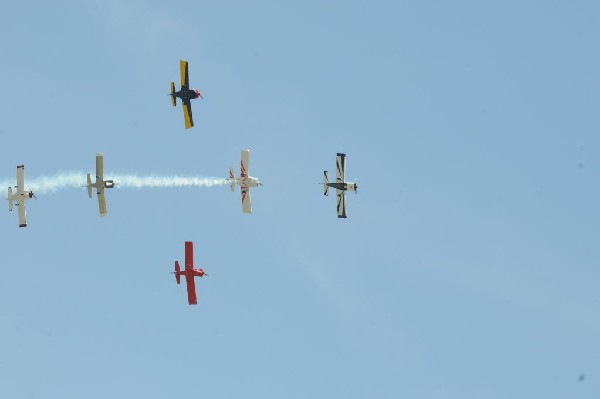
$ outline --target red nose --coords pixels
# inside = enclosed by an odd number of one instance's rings
[[[197,90],[194,90],[196,94],[196,98],[202,97],[201,96],[201,95],[200,91],[196,89]]]

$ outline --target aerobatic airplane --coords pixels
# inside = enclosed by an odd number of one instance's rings
[[[185,275],[188,295],[188,302],[191,306],[197,304],[197,300],[194,277],[202,277],[206,274],[203,269],[193,269],[193,242],[185,241],[185,268],[182,272],[178,261],[175,261],[175,270],[174,272],[177,284],[180,284],[180,277]]]
[[[87,174],[87,190],[89,198],[92,198],[92,188],[96,188],[97,192],[97,196],[99,205],[99,212],[101,217],[107,216],[107,211],[105,195],[104,188],[114,188],[115,184],[112,180],[104,180],[103,173],[103,153],[96,153],[96,178],[95,183],[92,183],[90,174]]]
[[[191,102],[192,99],[203,98],[199,90],[189,88],[188,62],[184,60],[180,60],[181,87],[180,91],[175,92],[175,82],[170,83],[171,92],[170,94],[173,107],[176,107],[176,98],[181,98],[184,115],[185,127],[187,129],[194,126],[192,115]]]
[[[18,207],[19,227],[27,227],[26,214],[25,201],[31,198],[35,198],[34,192],[25,190],[24,185],[24,165],[18,165],[17,168],[17,185],[13,187],[16,188],[16,192],[13,193],[12,187],[8,187],[8,196],[7,198],[9,211],[12,211],[13,203]]]
[[[241,150],[240,177],[235,178],[234,169],[230,168],[229,178],[231,191],[235,190],[235,184],[239,184],[241,191],[243,213],[252,213],[251,201],[250,188],[262,185],[258,178],[249,176],[249,150]]]
[[[328,172],[324,170],[324,179],[323,183],[324,187],[324,195],[328,195],[329,186],[336,189],[338,218],[346,218],[345,191],[353,191],[357,193],[357,183],[349,183],[344,181],[345,169],[345,159],[346,155],[342,153],[337,153],[336,162],[336,183],[329,183],[328,178]]]

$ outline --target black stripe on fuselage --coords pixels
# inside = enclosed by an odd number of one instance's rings
[[[345,191],[348,190],[347,185],[348,187],[348,183],[327,183],[326,185],[328,186],[336,189]]]

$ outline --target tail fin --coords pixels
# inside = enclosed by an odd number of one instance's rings
[[[234,180],[232,179],[235,179],[234,169],[231,166],[230,168],[229,175],[229,179]],[[235,190],[235,183],[236,182],[232,181],[230,185],[230,190],[233,191]]]
[[[178,261],[175,261],[175,276],[177,284],[180,284],[180,270],[181,272],[180,266]]]
[[[175,92],[175,86],[174,82],[172,82],[170,83],[171,93],[171,99],[173,107],[177,106],[176,105],[176,98],[174,94]]]
[[[328,175],[327,171],[324,171],[323,186],[324,184],[324,195],[327,196],[328,194],[329,186],[327,185],[328,183]]]
[[[87,174],[87,190],[89,198],[92,198],[92,183],[90,174]]]
[[[13,202],[11,198],[12,194],[12,188],[10,187],[8,187],[8,195],[7,199],[8,201],[8,205],[9,211],[12,211],[13,206]]]

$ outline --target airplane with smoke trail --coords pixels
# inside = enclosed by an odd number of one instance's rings
[[[163,175],[148,175],[126,174],[110,173],[113,180],[118,182],[118,188],[148,189],[171,188],[208,187],[220,186],[229,184],[229,179],[223,178],[195,176],[173,175],[169,176]],[[50,176],[43,176],[31,179],[28,179],[29,184],[34,190],[36,194],[52,194],[65,189],[71,189],[87,187],[87,185],[82,185],[82,176],[86,173],[82,171],[74,171],[70,172],[63,172]],[[12,186],[12,180],[10,179],[1,179],[0,186]]]
[[[17,185],[13,187],[16,188],[16,192],[13,193],[12,187],[8,187],[8,196],[7,198],[9,211],[13,211],[13,204],[18,206],[19,227],[27,227],[25,201],[32,198],[35,198],[34,192],[25,190],[24,185],[24,165],[18,165],[17,168]]]
[[[170,82],[170,94],[173,107],[176,107],[176,99],[180,98],[182,102],[182,106],[184,114],[185,129],[188,129],[194,126],[192,115],[191,102],[192,99],[203,98],[199,90],[197,89],[190,89],[189,85],[188,62],[184,60],[180,60],[180,67],[181,87],[179,91],[175,91],[175,82]]]
[[[96,153],[96,178],[95,183],[92,183],[91,177],[89,173],[87,175],[87,190],[89,198],[92,198],[92,188],[96,188],[97,192],[97,196],[99,207],[99,212],[101,217],[107,216],[107,211],[105,195],[104,190],[106,188],[114,188],[117,183],[112,180],[104,180],[103,171],[103,153]]]
[[[203,269],[194,269],[193,250],[193,242],[187,241],[185,243],[185,266],[182,272],[178,261],[175,261],[175,271],[171,273],[175,275],[177,284],[180,284],[180,277],[185,275],[186,281],[189,305],[197,305],[197,299],[195,287],[195,277],[202,277],[207,275]]]
[[[249,150],[241,150],[240,177],[236,178],[232,166],[230,169],[229,176],[230,188],[233,192],[236,184],[240,185],[241,192],[243,213],[252,213],[250,189],[252,187],[262,186],[262,184],[259,179],[249,175]]]

